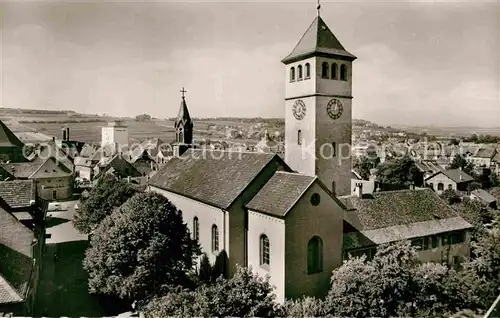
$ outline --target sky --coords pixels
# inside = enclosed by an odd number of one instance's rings
[[[306,1],[158,2],[62,2],[1,2],[0,103],[3,107],[65,110],[121,116],[134,116],[143,112],[162,118],[175,116],[179,108],[181,87],[187,88],[187,101],[192,117],[234,116],[239,117],[284,117],[285,66],[279,61],[289,54],[316,15],[316,0]],[[379,124],[500,127],[500,1],[391,1],[377,2],[363,1],[321,2],[321,16],[346,49],[358,57],[353,66],[353,117],[373,121]]]

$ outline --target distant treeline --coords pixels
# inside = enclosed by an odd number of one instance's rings
[[[96,119],[74,119],[54,120],[45,120],[25,121],[19,121],[19,123],[24,124],[42,124],[61,123],[61,124],[68,123],[80,123],[107,122],[104,120],[99,118],[94,118]]]
[[[75,114],[75,111],[67,110],[41,110],[35,109],[7,108],[0,108],[0,112],[12,113],[21,114]]]

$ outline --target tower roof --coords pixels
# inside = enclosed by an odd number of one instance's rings
[[[14,133],[0,120],[0,147],[15,147],[22,148],[24,145]]]
[[[176,125],[180,123],[184,123],[191,122],[191,120],[187,106],[185,99],[184,95],[182,98],[179,111],[176,121]]]
[[[281,61],[285,64],[295,62],[295,61],[313,56],[321,56],[342,58],[351,61],[357,58],[346,50],[321,18],[318,15],[301,38],[298,43],[290,54]]]

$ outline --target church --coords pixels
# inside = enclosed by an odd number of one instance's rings
[[[285,160],[275,154],[195,149],[191,146],[193,124],[183,95],[178,119],[175,124],[178,155],[172,159],[150,179],[147,190],[162,194],[181,210],[193,238],[198,240],[202,249],[209,257],[212,263],[223,253],[227,259],[227,275],[233,276],[237,264],[250,267],[261,276],[269,275],[278,301],[300,297],[304,295],[323,296],[328,292],[332,270],[340,266],[348,255],[365,255],[372,257],[377,245],[400,240],[409,240],[420,248],[420,258],[425,261],[458,262],[459,257],[468,257],[471,225],[459,216],[430,189],[412,189],[365,194],[360,183],[352,190],[350,149],[352,124],[352,67],[356,57],[345,49],[320,16],[318,9],[318,14],[291,53],[282,60],[285,67]]]

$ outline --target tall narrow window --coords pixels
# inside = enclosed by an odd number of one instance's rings
[[[178,135],[178,142],[183,142],[183,133],[182,129],[180,129]]]
[[[444,189],[444,184],[442,183],[438,183],[438,188],[437,186],[438,190],[439,191],[443,191]]]
[[[301,130],[298,130],[297,135],[297,144],[300,145],[302,144],[302,134]]]
[[[305,79],[309,79],[310,77],[310,65],[311,64],[307,63],[305,65]]]
[[[340,70],[340,74],[341,80],[346,81],[347,81],[347,66],[344,64],[342,64]]]
[[[199,240],[199,221],[197,217],[194,217],[193,222],[193,236],[194,240]]]
[[[317,236],[315,236],[309,240],[308,245],[308,261],[307,259],[308,267],[308,273],[311,274],[321,272],[323,269],[323,254],[322,252],[323,248],[323,244],[321,238]]]
[[[298,65],[297,69],[298,77],[297,75],[298,79],[297,77],[298,80],[302,80],[303,76],[302,69],[302,65]]]
[[[332,142],[332,156],[335,157],[337,152],[336,151],[336,143],[334,142]]]
[[[212,252],[216,252],[219,251],[219,234],[217,226],[215,224],[213,225],[212,226]]]
[[[290,80],[291,82],[295,81],[295,68],[293,67],[291,67],[290,72]]]
[[[323,62],[322,65],[322,70],[321,75],[322,73],[322,78],[326,78],[330,77],[328,75],[329,66],[327,62]]]
[[[262,234],[260,237],[260,264],[263,265],[269,265],[270,263],[270,245],[268,237],[266,235]]]
[[[331,78],[336,80],[337,78],[338,80],[338,67],[336,63],[332,63],[331,68]]]

